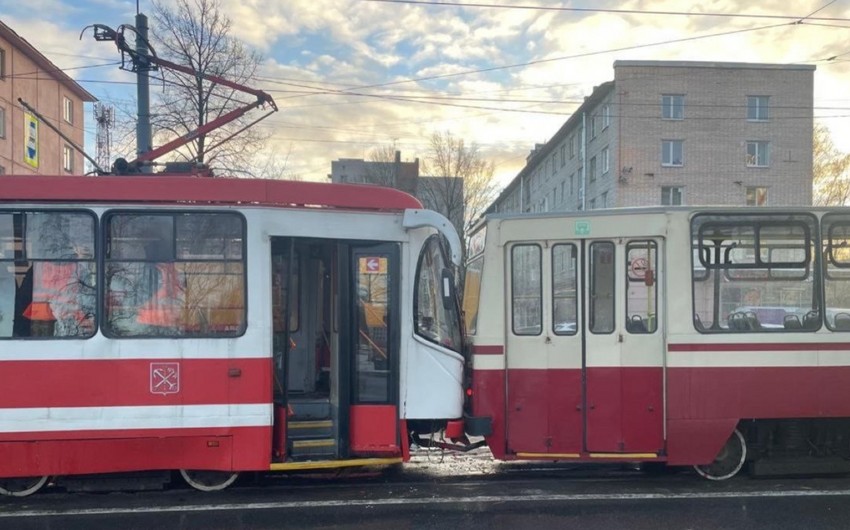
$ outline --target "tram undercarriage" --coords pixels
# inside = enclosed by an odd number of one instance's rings
[[[850,418],[819,418],[815,419],[791,419],[747,420],[741,421],[712,464],[694,467],[700,475],[713,480],[722,480],[731,477],[744,470],[755,476],[801,475],[850,473]]]

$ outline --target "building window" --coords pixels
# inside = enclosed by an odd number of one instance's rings
[[[551,158],[551,175],[555,175],[557,166],[556,156],[554,153]]]
[[[0,166],[0,175],[5,175],[6,173],[5,167],[1,165]]]
[[[662,140],[662,166],[683,166],[683,140]]]
[[[6,67],[5,54],[5,50],[1,48],[0,49],[0,80],[5,80],[6,74],[5,65]]]
[[[767,206],[768,202],[768,188],[764,187],[746,187],[746,206]]]
[[[606,104],[602,109],[602,130],[606,129],[610,124],[610,106]]]
[[[599,204],[600,204],[600,208],[607,208],[608,196],[608,192],[606,191],[601,194]]]
[[[560,186],[561,201],[562,203],[566,200],[565,191],[565,182],[563,181],[561,181]]]
[[[74,160],[73,151],[71,147],[67,145],[63,145],[63,169],[67,172],[73,172],[73,162]]]
[[[592,210],[596,209],[596,199],[591,199],[590,202],[589,209]]]
[[[682,120],[684,117],[684,95],[662,95],[662,118],[668,120]]]
[[[608,173],[609,169],[609,149],[606,145],[606,147],[602,149],[600,156],[601,160],[601,172],[603,175]]]
[[[562,168],[565,165],[566,161],[566,151],[565,146],[563,143],[560,147],[561,165]]]
[[[0,107],[0,138],[6,138],[6,112],[4,107]]]
[[[665,206],[675,206],[683,204],[683,187],[668,187],[666,186],[661,188],[661,204]]]
[[[596,178],[597,162],[597,160],[595,156],[590,159],[589,170],[589,181],[591,182],[595,182]]]
[[[63,116],[64,120],[68,123],[73,123],[73,101],[65,96],[63,99]]]
[[[596,116],[591,116],[588,123],[589,127],[589,138],[592,139],[596,137]]]
[[[763,141],[748,141],[746,145],[746,162],[748,167],[769,167],[769,142]]]
[[[575,174],[571,174],[569,177],[569,190],[570,196],[573,196],[574,192],[574,184]]]
[[[769,118],[769,96],[747,96],[747,119],[750,121],[767,121]]]
[[[569,146],[569,158],[572,159],[575,157],[575,136],[570,136],[568,140]]]

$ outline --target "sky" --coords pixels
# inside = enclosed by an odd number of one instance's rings
[[[427,158],[431,134],[448,132],[479,148],[481,155],[495,164],[495,177],[502,186],[521,170],[533,145],[549,140],[596,85],[613,79],[614,60],[664,60],[815,64],[814,115],[831,130],[836,146],[850,153],[850,0],[710,0],[702,2],[666,0],[613,1],[485,0],[408,1],[388,0],[219,0],[222,12],[232,20],[231,34],[252,46],[264,57],[256,87],[271,94],[281,110],[259,124],[272,134],[262,156],[286,164],[286,174],[308,180],[325,180],[335,159],[367,158],[374,147],[396,145],[404,161]],[[96,22],[112,27],[132,23],[138,6],[136,0],[0,0],[0,19],[104,103],[127,107],[135,101],[135,75],[117,68],[120,56],[112,43],[94,41],[90,30],[80,38],[82,28]],[[94,156],[94,119],[86,109],[87,151]],[[150,0],[137,0],[143,14],[153,12]]]

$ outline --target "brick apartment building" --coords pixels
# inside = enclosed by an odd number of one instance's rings
[[[813,65],[792,65],[665,61],[615,61],[615,80],[600,84],[548,142],[536,145],[523,168],[489,208],[488,212],[535,212],[557,210],[567,211],[630,206],[669,205],[809,205],[812,200]]]
[[[78,146],[84,146],[84,102],[92,102],[96,99],[8,26],[0,21],[0,174],[80,175],[84,173],[84,157],[55,132],[27,112],[17,100],[22,99],[47,119]]]

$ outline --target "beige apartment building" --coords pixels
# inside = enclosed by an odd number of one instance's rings
[[[7,25],[0,21],[0,174],[41,175],[79,175],[85,172],[84,157],[58,134],[24,109],[17,99],[22,99],[78,146],[84,147],[84,102],[92,102],[96,99]]]
[[[815,66],[675,61],[615,61],[615,80],[600,84],[547,143],[534,146],[525,166],[487,210],[491,212],[518,212],[567,211],[630,206],[671,205],[811,205],[812,196],[813,79]]]

